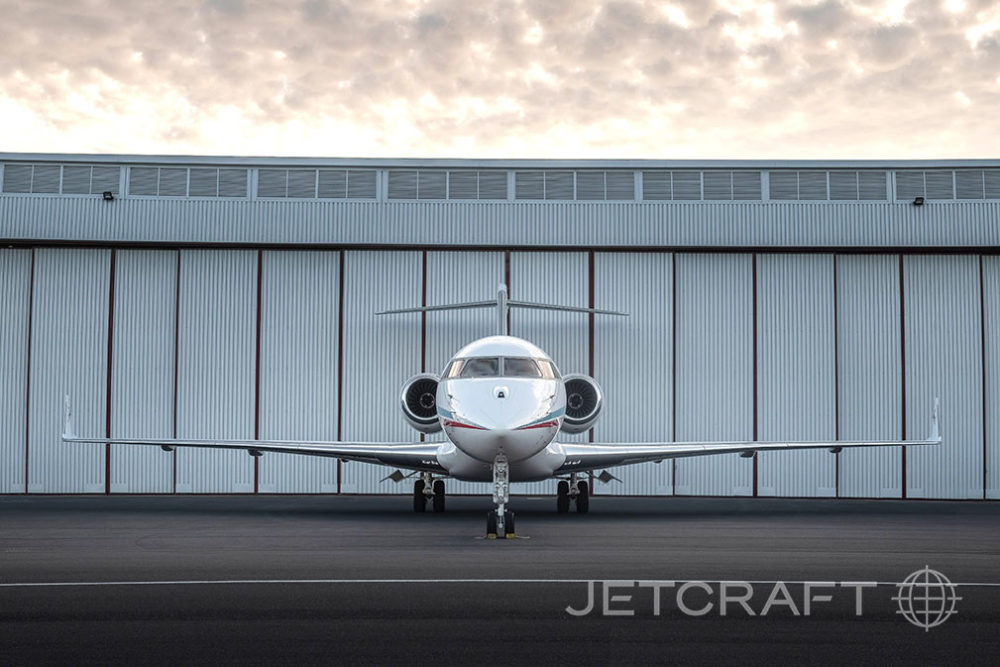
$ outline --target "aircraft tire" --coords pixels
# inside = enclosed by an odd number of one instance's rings
[[[421,513],[426,512],[426,498],[423,492],[424,490],[425,484],[423,480],[417,480],[414,482],[413,501],[413,506],[414,512]]]
[[[505,539],[513,539],[515,536],[515,513],[507,509],[504,514],[504,521]]]
[[[579,492],[576,498],[576,505],[577,513],[582,514],[588,513],[589,509],[589,486],[587,482],[582,481],[578,483],[578,490]]]
[[[568,512],[570,507],[569,488],[569,483],[564,480],[558,483],[557,490],[557,513],[564,514]]]
[[[486,531],[488,539],[495,539],[497,536],[497,516],[495,510],[488,511],[487,520],[487,529]]]
[[[433,486],[434,494],[432,498],[432,504],[433,512],[438,513],[445,511],[445,484],[443,480],[435,480]]]

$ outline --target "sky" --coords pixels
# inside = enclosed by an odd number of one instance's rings
[[[665,2],[611,0],[239,0],[0,0],[0,151],[23,152],[370,157],[732,159],[814,159],[1000,158],[1000,0],[778,0],[669,0]]]

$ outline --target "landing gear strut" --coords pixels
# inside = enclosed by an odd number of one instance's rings
[[[571,502],[575,502],[577,513],[584,514],[588,513],[589,509],[589,485],[587,481],[577,480],[577,473],[571,473],[569,481],[563,480],[558,483],[556,496],[557,504],[557,513],[561,514],[568,513]]]
[[[425,512],[428,498],[432,500],[432,508],[435,513],[444,512],[445,508],[445,485],[442,479],[434,480],[430,472],[421,472],[419,479],[414,482],[413,494],[414,512],[421,513]]]
[[[489,512],[487,518],[487,539],[495,539],[499,536],[509,539],[515,538],[515,520],[514,513],[506,509],[506,505],[509,500],[509,466],[505,455],[501,452],[497,454],[493,466],[493,493],[492,498],[496,506],[495,510]]]

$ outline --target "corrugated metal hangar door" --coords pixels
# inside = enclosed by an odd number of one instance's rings
[[[74,249],[38,247],[0,250],[0,337],[0,493],[407,493],[407,487],[385,480],[385,468],[316,458],[188,449],[171,453],[152,448],[62,444],[63,395],[72,395],[78,433],[89,435],[388,440],[416,439],[397,408],[400,385],[415,372],[438,372],[454,351],[476,337],[494,332],[489,311],[375,317],[381,309],[489,298],[504,280],[514,298],[625,310],[628,318],[518,311],[512,314],[512,332],[546,348],[562,371],[592,373],[605,388],[607,409],[592,433],[569,438],[602,441],[924,437],[935,395],[942,398],[943,447],[827,452],[762,453],[755,460],[724,455],[611,470],[620,480],[595,489],[604,494],[1000,498],[1000,425],[996,406],[1000,391],[1000,258],[994,256],[797,253],[756,254],[644,252],[368,250]],[[451,492],[483,492],[483,485],[451,482]],[[552,483],[537,483],[514,491],[551,493]]]

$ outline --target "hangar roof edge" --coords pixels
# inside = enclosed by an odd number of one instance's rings
[[[881,169],[976,168],[1000,166],[1000,156],[996,159],[865,159],[861,160],[827,159],[804,160],[708,159],[661,160],[657,159],[498,159],[452,158],[383,158],[172,155],[51,153],[0,152],[0,162],[67,162],[123,164],[169,164],[256,167],[350,167],[380,169],[390,168],[541,169],[682,169],[686,168],[713,169],[823,169],[839,168],[860,169]]]

